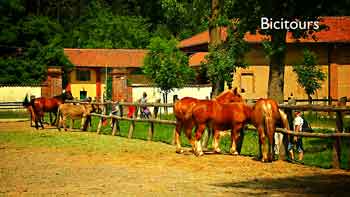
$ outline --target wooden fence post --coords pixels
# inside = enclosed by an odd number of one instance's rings
[[[135,127],[135,120],[131,120],[130,123],[128,137],[130,140],[132,138]]]
[[[152,122],[150,122],[148,134],[148,141],[152,141],[153,140],[154,130],[154,123]]]
[[[101,129],[103,122],[104,119],[105,118],[101,117],[99,122],[97,130],[97,134],[100,134]],[[105,115],[106,113],[106,107],[103,103],[103,106],[102,115]]]
[[[333,155],[332,166],[334,168],[340,168],[341,154],[341,139],[340,137],[336,137],[333,144],[333,150],[332,157]],[[336,128],[336,133],[341,133],[343,130],[343,116],[342,112],[338,111],[336,113],[336,124],[337,130]]]

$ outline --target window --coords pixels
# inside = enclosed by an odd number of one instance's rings
[[[91,77],[91,75],[90,70],[76,70],[76,79],[79,81],[90,81]]]
[[[244,88],[244,92],[247,93],[253,93],[255,92],[254,83],[254,77],[253,73],[242,73],[241,76],[241,84],[240,84],[242,91]]]

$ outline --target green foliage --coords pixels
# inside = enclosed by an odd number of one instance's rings
[[[79,25],[73,29],[73,35],[70,42],[72,47],[87,48],[145,48],[147,45],[150,37],[149,30],[149,25],[146,20],[140,17],[132,16],[123,16],[115,15],[109,8],[98,2],[92,1],[88,6],[86,14],[81,17]]]
[[[164,18],[162,22],[166,25],[168,29],[172,32],[174,36],[181,40],[182,39],[187,38],[191,36],[196,33],[206,30],[208,26],[207,16],[209,16],[210,10],[210,1],[196,0],[191,1],[185,0],[161,0],[161,10]]]
[[[1,30],[0,39],[0,45],[3,47],[13,49],[18,49],[10,55],[0,57],[0,73],[1,75],[0,84],[30,84],[43,82],[46,78],[47,66],[63,66],[64,75],[73,66],[64,54],[62,44],[62,36],[64,33],[62,26],[48,17],[44,16],[24,16],[24,7],[21,1],[8,1],[6,0],[1,2],[0,8],[3,12],[3,16],[0,19],[0,24],[3,24],[6,28]]]
[[[194,72],[188,65],[188,59],[186,55],[177,48],[177,42],[175,39],[169,40],[165,40],[159,37],[151,38],[151,41],[148,47],[149,51],[144,61],[144,65],[143,69],[146,75],[160,88],[163,93],[167,94],[175,88],[181,88],[187,83],[194,79]]]
[[[236,29],[240,27],[239,24],[230,24],[227,29],[228,33],[227,34],[228,36],[226,42],[216,47],[209,49],[209,54],[205,57],[208,63],[202,64],[202,69],[207,71],[207,75],[210,81],[214,83],[217,81],[222,81],[226,82],[229,86],[232,84],[233,76],[237,68],[244,68],[248,65],[244,61],[244,55],[249,49],[247,43],[243,39],[244,34]]]
[[[322,71],[320,67],[316,65],[317,63],[317,56],[311,51],[307,49],[304,49],[303,54],[303,59],[301,64],[297,64],[293,65],[293,71],[297,73],[298,78],[298,82],[304,89],[307,95],[311,95],[315,94],[317,90],[321,88],[321,82],[325,80],[326,79],[326,75]]]

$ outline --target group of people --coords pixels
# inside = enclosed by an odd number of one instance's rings
[[[141,106],[140,111],[140,117],[143,118],[150,118],[151,114],[151,112],[147,106]],[[147,97],[147,93],[145,92],[143,92],[142,97],[137,101],[142,105],[146,105],[148,101]],[[136,111],[135,106],[129,106],[128,111],[128,112],[127,116],[130,118],[134,117],[135,111]],[[119,111],[119,107],[118,103],[112,107],[111,115],[117,115]]]

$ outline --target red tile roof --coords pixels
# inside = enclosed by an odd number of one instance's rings
[[[325,24],[328,26],[328,30],[323,30],[314,34],[316,37],[316,41],[310,37],[306,39],[299,39],[297,40],[293,38],[291,32],[288,32],[286,39],[286,43],[301,42],[305,43],[308,42],[326,42],[331,43],[350,42],[350,16],[344,16],[340,17],[320,17],[320,24]],[[209,33],[210,32],[207,31],[197,34],[190,38],[183,40],[179,43],[179,47],[182,48],[196,46],[209,43]],[[256,43],[261,42],[268,37],[260,34],[256,34],[246,33],[244,37],[245,40],[250,43]],[[221,34],[223,39],[226,39],[227,34],[226,33],[226,28],[221,28]]]
[[[112,67],[141,67],[143,64],[144,58],[147,53],[147,50],[137,49],[75,49],[65,48],[64,51],[65,55],[67,55],[69,59],[74,65],[84,67],[107,67],[105,66]]]

